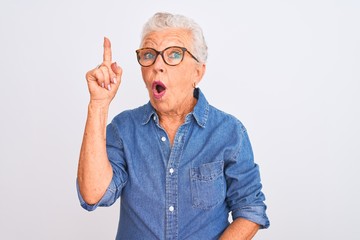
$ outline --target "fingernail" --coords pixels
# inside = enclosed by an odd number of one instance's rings
[[[115,76],[113,79],[113,83],[115,83],[116,85],[117,81]]]
[[[102,81],[101,85],[104,89],[105,84],[104,86],[104,81],[103,83]]]
[[[109,92],[111,89],[111,85],[109,83],[108,88]]]

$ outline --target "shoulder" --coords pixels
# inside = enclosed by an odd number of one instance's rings
[[[232,131],[236,130],[241,132],[246,131],[246,129],[242,122],[239,119],[233,115],[223,111],[211,105],[209,105],[209,119],[208,124],[211,125],[220,125],[218,124],[224,125]]]
[[[110,124],[115,125],[118,127],[125,126],[137,125],[142,123],[148,112],[149,104],[145,104],[145,105],[132,109],[126,110],[120,113],[113,118]]]
[[[194,95],[198,100],[197,104],[194,111],[195,117],[200,125],[204,127],[212,129],[212,128],[216,128],[217,130],[222,129],[222,131],[225,131],[224,127],[233,131],[237,129],[245,131],[245,127],[239,119],[234,116],[219,109],[210,104],[209,103],[206,98],[202,91],[198,87],[194,91]]]

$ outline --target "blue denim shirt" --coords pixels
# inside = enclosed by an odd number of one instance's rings
[[[244,218],[259,224],[262,228],[266,228],[270,225],[265,212],[266,208],[264,202],[265,198],[261,190],[260,176],[258,167],[253,160],[253,153],[245,127],[236,118],[209,105],[203,94],[199,89],[195,89],[194,95],[198,100],[193,112],[188,114],[184,123],[178,130],[171,147],[167,134],[160,125],[158,116],[150,103],[136,109],[123,112],[114,118],[107,128],[107,151],[114,173],[113,178],[106,192],[100,201],[94,205],[86,204],[78,191],[79,197],[82,207],[90,211],[95,210],[99,206],[110,206],[121,196],[120,220],[116,239],[124,239],[128,240],[137,239],[217,239],[228,226],[228,213],[231,212],[233,219]]]

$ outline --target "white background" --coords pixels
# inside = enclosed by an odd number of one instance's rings
[[[40,1],[0,0],[0,115],[0,239],[114,239],[119,215],[119,202],[109,208],[100,208],[90,214],[80,207],[75,188],[78,156],[85,122],[89,97],[84,73],[101,62],[103,35],[112,39],[114,59],[124,68],[122,84],[112,104],[109,120],[121,111],[144,104],[148,99],[134,51],[138,48],[142,26],[156,11],[166,11],[182,14],[192,18],[202,26],[209,49],[207,72],[200,86],[211,104],[239,118],[247,127],[254,149],[256,161],[260,166],[271,226],[268,230],[261,230],[255,240],[338,239],[359,239],[359,197],[360,181],[359,176],[360,96],[360,1],[341,0],[265,1],[135,1]]]

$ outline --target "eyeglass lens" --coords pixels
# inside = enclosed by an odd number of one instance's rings
[[[182,48],[178,47],[170,47],[160,52],[160,53],[155,50],[151,48],[146,48],[138,50],[138,57],[139,63],[143,66],[149,66],[153,64],[156,60],[159,54],[161,55],[166,64],[174,66],[175,65],[179,64],[183,59],[184,51]]]

